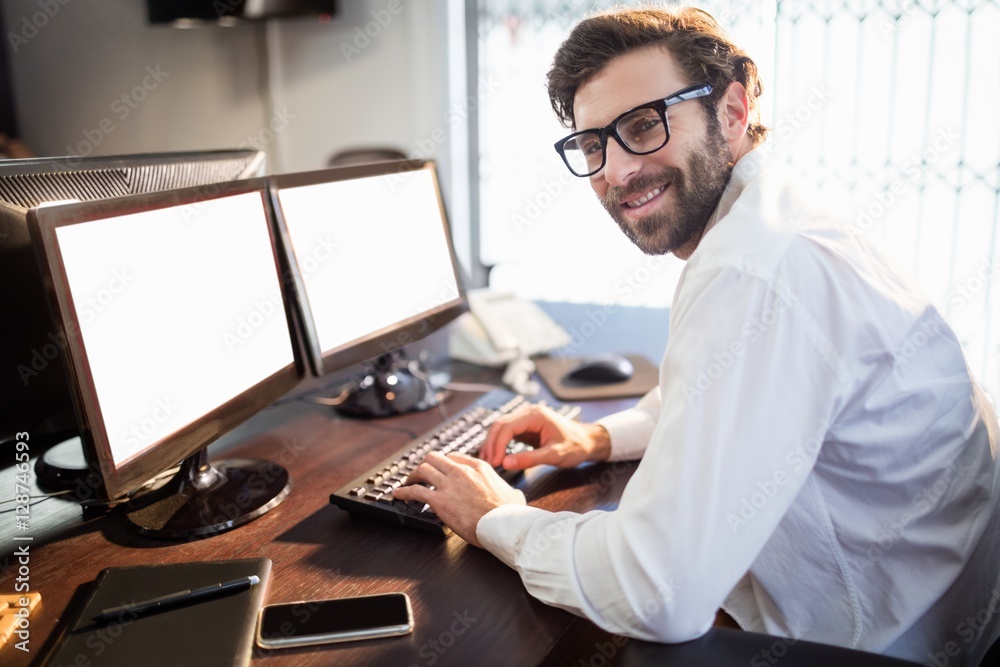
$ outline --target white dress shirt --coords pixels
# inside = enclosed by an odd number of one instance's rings
[[[669,337],[657,387],[631,409],[600,421],[611,434],[613,460],[642,458],[614,511],[552,512],[512,504],[496,508],[480,520],[476,534],[486,548],[519,572],[529,592],[541,600],[589,618],[610,632],[660,642],[686,641],[708,631],[721,605],[746,629],[880,652],[934,665],[975,665],[1000,631],[1000,474],[996,415],[970,375],[956,336],[924,295],[874,253],[861,230],[851,230],[767,163],[765,146],[740,159],[707,232],[685,266],[672,303]]]

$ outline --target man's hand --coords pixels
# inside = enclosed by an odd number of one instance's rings
[[[500,418],[492,425],[486,440],[480,450],[480,457],[494,467],[502,465],[505,470],[519,470],[538,465],[546,464],[564,468],[573,467],[585,461],[602,461],[607,459],[611,454],[610,439],[606,430],[599,425],[577,422],[560,415],[546,406],[535,405]],[[515,439],[534,446],[534,450],[506,456],[506,448],[509,442]]]
[[[477,524],[484,515],[496,507],[506,504],[527,504],[522,492],[511,487],[485,461],[462,454],[443,455],[433,451],[428,453],[421,464],[408,477],[408,484],[393,491],[393,497],[400,500],[425,502],[458,535],[474,546],[481,547],[476,535]],[[425,483],[435,488],[431,489],[416,483]]]

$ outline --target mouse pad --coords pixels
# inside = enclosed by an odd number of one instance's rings
[[[569,383],[562,380],[563,376],[580,361],[581,357],[544,357],[535,359],[536,372],[554,397],[562,401],[578,401],[642,396],[658,384],[658,367],[641,355],[624,355],[633,364],[634,370],[632,377],[627,381],[605,384],[597,384]]]

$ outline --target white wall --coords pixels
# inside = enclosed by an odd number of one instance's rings
[[[135,0],[3,0],[7,47],[22,138],[38,155],[109,155],[153,151],[228,148],[260,143],[268,153],[269,173],[322,168],[333,151],[357,145],[395,145],[414,157],[436,157],[447,176],[447,141],[435,141],[448,126],[444,121],[448,101],[445,3],[407,0],[346,0],[330,23],[299,19],[224,28],[213,26],[186,30],[146,24],[146,2]]]
[[[273,172],[320,168],[333,151],[352,145],[370,143],[398,145],[410,153],[442,123],[447,99],[444,4],[375,0],[342,2],[341,13],[325,25],[309,19],[286,20],[265,26],[204,27],[189,30],[147,25],[145,3],[138,0],[16,0],[3,3],[8,51],[22,138],[39,155],[87,154],[104,155],[152,151],[234,147],[263,140]],[[270,47],[271,100],[261,84],[264,44]],[[273,127],[284,128],[272,140],[268,126],[276,114],[281,118]]]
[[[258,147],[267,151],[269,174],[322,168],[335,151],[362,145],[392,145],[414,158],[433,158],[438,162],[460,262],[468,268],[471,261],[468,205],[462,180],[466,167],[452,151],[468,124],[455,122],[455,86],[449,91],[448,0],[341,0],[339,14],[326,24],[304,18],[225,28],[210,26],[188,29],[147,25],[144,0],[4,0],[5,41],[22,139],[38,155],[113,155],[143,152]]]

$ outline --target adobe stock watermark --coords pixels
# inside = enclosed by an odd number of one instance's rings
[[[448,140],[447,128],[455,129],[466,123],[470,115],[477,110],[482,102],[490,97],[502,85],[491,78],[486,78],[481,76],[478,80],[475,94],[468,95],[464,100],[452,104],[443,115],[444,125],[436,127],[425,137],[418,139],[413,142],[414,151],[412,153],[414,159],[421,160],[427,159],[433,156],[438,148]]]
[[[1000,260],[994,260],[988,257],[983,257],[974,274],[966,279],[963,283],[955,287],[949,295],[949,303],[956,309],[960,309],[975,298],[978,294],[1000,270]]]
[[[101,655],[122,636],[125,629],[139,618],[139,613],[126,607],[119,613],[116,618],[102,625],[98,624],[92,630],[85,643],[86,649],[77,655],[73,661],[74,665],[88,666],[96,663]],[[128,605],[132,600],[122,600],[120,605]]]
[[[435,665],[480,618],[471,615],[467,609],[460,613],[456,611],[447,627],[440,632],[436,637],[425,642],[418,648],[417,654],[422,661],[411,663],[409,667],[420,667],[420,665]]]
[[[788,140],[800,129],[810,122],[816,114],[822,110],[834,96],[834,92],[820,86],[814,85],[809,88],[806,99],[792,111],[782,116],[774,125],[769,135],[773,132],[774,141],[765,143],[764,147],[769,153],[773,153],[777,148],[779,143]]]
[[[766,667],[778,664],[788,653],[790,647],[794,646],[799,640],[794,637],[784,637],[777,639],[769,646],[760,650],[751,657],[750,663],[751,667]],[[808,628],[797,628],[793,627],[789,628],[794,636],[803,637],[807,636],[808,632]]]
[[[242,148],[251,148],[261,151],[268,145],[274,141],[277,135],[285,131],[290,126],[290,121],[296,118],[295,114],[291,113],[285,106],[281,109],[273,109],[271,118],[266,126],[261,128],[256,134],[250,135],[237,147]]]
[[[309,449],[294,438],[290,440],[282,439],[280,452],[275,446],[264,461],[245,477],[245,482],[238,492],[211,508],[211,519],[205,522],[206,525],[219,526],[233,521],[245,515],[249,508],[259,509],[261,495],[268,496],[271,490],[275,490],[278,483],[288,480],[288,468]],[[202,534],[189,535],[185,540],[189,543],[197,542],[217,535],[221,530]],[[268,655],[269,649],[254,648],[254,655]],[[206,507],[205,517],[210,516]],[[340,574],[339,568],[333,574]]]
[[[936,318],[922,320],[904,340],[898,354],[898,362],[901,367],[913,361],[919,351],[938,336],[947,326],[945,322]]]
[[[555,180],[548,180],[542,183],[542,191],[537,193],[533,196],[526,197],[524,206],[519,213],[513,213],[510,217],[511,222],[517,234],[522,234],[524,230],[538,221],[542,213],[551,206],[570,184],[575,177],[570,174],[568,170],[563,169]]]
[[[664,605],[672,599],[680,589],[674,582],[669,581],[663,586],[657,586],[653,595],[646,599],[638,609],[633,609],[625,619],[625,624],[631,628],[646,629],[649,624],[650,619],[661,612]],[[587,659],[579,658],[576,664],[580,667],[610,667],[616,664],[615,659],[621,649],[628,644],[628,638],[616,634],[610,641],[594,642],[594,651]]]
[[[266,297],[254,300],[247,314],[238,318],[233,329],[225,331],[223,337],[229,351],[233,352],[250,339],[275,313],[284,313],[284,299],[280,287],[275,289]],[[326,262],[335,256],[342,244],[329,235],[318,238],[308,254],[302,253],[297,260],[303,276],[308,276],[316,272]]]
[[[661,611],[664,604],[674,597],[679,588],[669,581],[666,586],[657,588],[656,592],[641,605],[638,609],[631,612],[626,619],[626,624],[631,628],[647,628],[650,619]],[[576,666],[583,667],[611,667],[617,664],[616,658],[620,650],[624,648],[630,641],[627,637],[616,634],[607,641],[599,641],[594,643],[594,649],[588,658],[577,658]]]
[[[735,21],[738,12],[745,9],[752,4],[750,0],[740,0],[737,2],[728,2],[718,13],[713,12],[719,23],[724,27],[728,27],[731,23]]]
[[[961,642],[953,640],[946,642],[940,651],[931,651],[927,653],[929,665],[936,667],[947,667],[953,659],[962,655],[963,651],[987,629],[1000,609],[1000,589],[994,588],[991,592],[991,597],[984,607],[973,614],[969,615],[956,626],[954,633]]]
[[[570,338],[570,342],[564,347],[568,350],[576,351],[583,347],[589,339],[593,338],[607,323],[610,317],[618,311],[619,306],[615,304],[606,304],[587,309],[581,321],[572,324],[568,324],[564,327]]]
[[[934,163],[952,147],[956,144],[960,137],[951,127],[939,129],[930,145],[921,152],[912,156],[903,163],[900,169],[902,177],[893,180],[888,187],[875,194],[875,200],[862,207],[858,207],[855,224],[847,228],[848,234],[855,240],[881,220],[897,200],[909,191],[915,181],[919,179],[926,167]]]
[[[770,330],[794,305],[795,297],[775,293],[773,301],[758,315],[752,317],[742,325],[739,338],[730,342],[725,348],[714,353],[711,361],[705,368],[699,369],[693,384],[686,383],[682,389],[689,404],[699,399],[720,379],[726,374],[754,343]]]
[[[588,307],[579,321],[572,323],[567,323],[563,326],[571,340],[563,349],[574,352],[579,350],[602,329],[615,314],[619,312],[620,306],[616,303],[612,302]],[[615,282],[614,291],[624,299],[630,297],[652,279],[656,272],[669,261],[665,256],[645,256],[643,263],[630,272],[625,274]]]
[[[767,142],[758,149],[765,154],[772,154],[778,149],[780,142],[788,140],[811,120],[816,113],[823,109],[834,95],[833,92],[818,86],[813,86],[809,89],[807,99],[793,111],[780,118],[771,131],[776,140]],[[572,182],[578,180],[567,170],[562,168],[557,179],[543,181],[541,191],[526,197],[521,211],[511,214],[510,221],[516,231],[519,235],[539,220],[543,212],[550,207]],[[763,165],[758,159],[756,165],[758,169]]]
[[[98,121],[95,127],[82,130],[83,139],[74,146],[67,144],[66,148],[67,154],[85,157],[92,153],[103,141],[106,137],[114,132],[117,127],[116,121],[120,122],[124,121],[148,98],[149,94],[155,90],[170,76],[170,72],[163,71],[159,64],[146,66],[144,77],[130,89],[114,99],[110,104],[110,111],[113,116],[107,116]]]
[[[646,255],[642,264],[623,276],[615,284],[613,289],[624,301],[643,289],[646,284],[653,278],[655,274],[671,261],[669,255]]]
[[[570,531],[575,531],[576,523],[573,518],[555,520],[549,523],[542,529],[534,533],[529,544],[525,546],[521,553],[521,558],[527,561],[538,558],[545,559],[556,544],[565,539]],[[604,491],[613,487],[623,476],[631,474],[634,470],[633,462],[619,460],[596,465],[603,468],[597,477],[596,482],[589,485],[589,490],[599,497]]]
[[[790,637],[776,640],[768,647],[757,652],[750,660],[751,667],[765,667],[776,664],[784,657],[788,654],[788,648],[795,645],[798,640]]]
[[[431,333],[431,322],[424,318],[415,324],[415,329],[399,331],[392,340],[378,342],[381,353],[365,361],[360,369],[351,374],[345,386],[354,389],[358,389],[369,376],[392,369],[396,358],[406,345],[416,342]],[[437,296],[429,302],[424,312],[432,312],[440,306],[457,300],[460,295],[456,283],[448,282],[442,287]]]
[[[813,436],[801,445],[797,445],[786,452],[783,461],[785,467],[777,468],[769,478],[756,482],[756,490],[739,500],[737,510],[727,513],[726,520],[733,534],[736,534],[751,521],[755,519],[759,513],[792,479],[791,475],[810,465],[817,455],[832,424],[824,420],[820,424]]]
[[[886,10],[891,11],[895,10],[894,20],[887,20],[884,16],[878,19],[877,26],[884,41],[886,41],[893,36],[896,31],[920,6],[919,0],[903,0],[896,2],[896,7],[889,6]]]
[[[172,416],[179,406],[171,397],[156,399],[153,407],[149,413],[120,434],[123,444],[133,452],[137,452],[146,445],[156,440],[157,433],[162,425]]]
[[[384,9],[374,9],[369,12],[373,19],[362,26],[354,27],[353,39],[349,42],[341,41],[340,46],[341,52],[346,62],[351,63],[353,59],[361,54],[389,25],[403,10],[402,0],[389,0]]]
[[[910,508],[885,527],[875,542],[868,549],[866,553],[867,559],[862,565],[872,565],[880,561],[902,538],[907,528],[916,520],[933,510],[955,482],[963,477],[970,471],[966,468],[957,466],[952,461],[936,480],[929,486],[923,489],[919,496],[914,500]]]
[[[281,451],[271,454],[260,470],[256,470],[248,476],[242,490],[216,507],[212,524],[220,524],[234,520],[243,515],[247,509],[258,506],[260,493],[273,488],[277,482],[286,478],[288,467],[306,451],[307,447],[299,443],[297,439],[283,440]],[[194,541],[208,537],[215,533],[200,536],[192,536],[189,541]]]
[[[82,325],[90,324],[102,313],[111,308],[115,299],[135,280],[126,267],[112,271],[111,277],[103,288],[75,303],[79,319]],[[30,360],[25,364],[19,364],[17,370],[22,382],[26,386],[36,377],[48,367],[49,363],[57,358],[67,344],[67,337],[77,337],[80,332],[79,327],[73,322],[68,324],[66,332],[49,332],[48,341],[39,348],[32,349]]]
[[[616,664],[614,660],[620,650],[628,644],[630,638],[615,634],[607,641],[594,643],[594,650],[588,659],[578,658],[578,665],[581,667],[607,667]]]
[[[72,0],[37,0],[36,5],[40,10],[28,15],[23,15],[17,32],[9,31],[7,37],[14,54],[18,53],[21,48],[27,44],[56,17],[62,7],[68,4]]]

